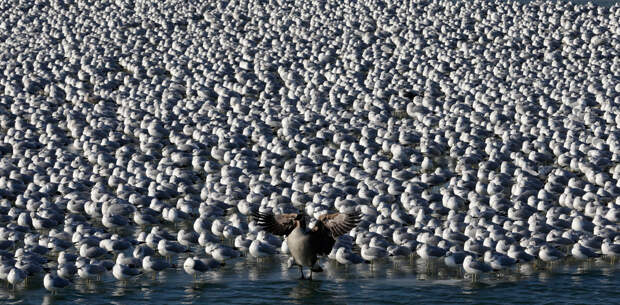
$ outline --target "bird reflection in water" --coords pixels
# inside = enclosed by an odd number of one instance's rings
[[[339,268],[342,267],[338,265],[338,263],[332,260],[329,260],[322,265],[322,267],[324,271],[324,277],[332,279],[330,278],[342,277],[346,275],[343,271],[344,271],[344,268]]]
[[[123,283],[122,281],[117,281],[114,286],[113,290],[111,291],[111,295],[114,296],[125,296],[128,290],[127,285],[127,283]]]
[[[190,300],[195,300],[199,298],[209,284],[209,283],[202,281],[192,281],[192,282],[188,284],[185,288],[184,293],[185,291],[184,299],[189,301]]]
[[[613,266],[609,266],[603,267],[601,269],[601,273],[603,276],[610,277],[615,273],[613,272],[617,272],[618,270],[615,266],[611,265]]]
[[[531,264],[522,264],[517,267],[518,268],[518,272],[522,274],[522,275],[529,276],[533,275],[536,271],[535,267]]]
[[[54,296],[50,295],[51,294],[47,294],[43,296],[42,305],[50,305],[54,303]]]
[[[247,267],[248,277],[249,280],[254,281],[258,280],[260,279],[261,269],[259,264],[255,264]]]
[[[290,290],[289,296],[294,300],[299,301],[299,303],[306,303],[310,299],[317,297],[322,297],[326,291],[321,290],[322,281],[318,280],[310,281],[302,281],[300,280],[296,286],[292,287],[291,292]]]
[[[542,282],[546,282],[551,279],[552,275],[552,272],[548,270],[542,270],[538,275],[540,281]]]
[[[88,281],[80,279],[76,281],[76,285],[74,285],[75,289],[81,293],[85,294],[90,293],[97,293],[101,292],[103,285],[101,285],[101,282],[97,281]]]

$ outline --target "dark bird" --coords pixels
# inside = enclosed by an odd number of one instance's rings
[[[270,233],[278,235],[287,236],[287,243],[291,254],[299,268],[301,273],[301,279],[304,279],[303,266],[309,267],[311,272],[309,279],[312,280],[312,272],[321,272],[322,268],[316,264],[317,260],[317,255],[328,255],[335,243],[335,239],[339,236],[348,233],[351,229],[355,228],[361,219],[361,214],[357,213],[351,214],[337,213],[329,214],[325,214],[319,217],[315,225],[312,229],[307,229],[306,218],[303,213],[280,214],[264,213],[255,211],[251,214],[257,219],[257,224]]]

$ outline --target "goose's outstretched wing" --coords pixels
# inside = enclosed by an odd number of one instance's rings
[[[251,215],[256,218],[258,226],[259,225],[266,231],[273,234],[286,236],[292,232],[296,226],[295,221],[298,215],[294,213],[290,214],[282,214],[262,213],[257,211],[253,211]]]
[[[355,228],[361,219],[361,214],[358,212],[351,214],[337,213],[329,214],[325,214],[319,217],[318,222],[322,224],[329,232],[334,239],[341,235],[348,233],[351,229]]]
[[[311,239],[314,249],[315,247],[317,255],[325,255],[329,254],[335,242],[335,239],[339,236],[348,233],[351,229],[355,228],[361,219],[361,214],[357,213],[352,214],[336,213],[331,214],[327,214],[320,216],[311,233]]]

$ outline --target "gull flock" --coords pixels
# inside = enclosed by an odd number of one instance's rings
[[[559,264],[567,260],[609,260],[612,264],[620,253],[620,75],[620,6],[576,5],[562,1],[378,1],[102,1],[38,0],[0,2],[0,239],[0,280],[20,290],[32,279],[42,279],[45,288],[54,293],[82,281],[98,281],[110,274],[119,281],[134,281],[147,274],[180,269],[195,277],[215,271],[228,261],[269,257],[292,252],[286,239],[271,235],[251,216],[254,212],[275,214],[304,213],[312,226],[327,213],[360,214],[358,225],[336,239],[326,258],[347,265],[399,257],[414,257],[464,271],[475,280],[486,272],[508,270],[519,264]]]

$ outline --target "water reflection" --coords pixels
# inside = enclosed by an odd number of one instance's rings
[[[412,262],[407,258],[386,259],[376,263],[372,269],[366,264],[343,266],[331,261],[322,262],[323,273],[314,274],[314,281],[296,280],[299,275],[297,268],[288,269],[282,257],[259,262],[242,259],[232,261],[219,270],[207,272],[196,280],[179,269],[159,273],[156,279],[145,275],[132,280],[125,284],[107,275],[100,281],[88,281],[76,279],[71,288],[61,291],[56,295],[50,295],[41,285],[42,280],[35,277],[28,286],[21,286],[15,291],[0,284],[0,303],[42,303],[46,304],[105,303],[132,303],[136,300],[174,303],[223,302],[233,299],[239,303],[254,303],[258,294],[265,303],[337,303],[342,301],[352,303],[379,303],[386,298],[397,299],[403,296],[414,294],[436,302],[450,303],[457,299],[472,295],[474,302],[488,298],[495,298],[502,293],[513,295],[525,295],[543,286],[546,292],[571,288],[571,298],[578,294],[597,293],[605,299],[611,299],[611,292],[620,284],[619,267],[600,260],[590,262],[574,261],[555,264],[551,270],[545,265],[536,267],[532,264],[523,264],[499,274],[493,273],[483,275],[478,282],[472,283],[470,278],[457,273],[456,269],[448,268],[440,262],[431,263],[429,269],[425,261],[417,259]],[[581,287],[576,290],[569,287]]]
[[[124,296],[126,293],[128,289],[127,288],[127,283],[122,281],[118,281],[115,285],[114,288],[111,293],[112,296]]]
[[[618,269],[613,266],[606,265],[606,266],[601,268],[601,274],[607,277],[611,277],[614,273],[618,271]]]
[[[315,297],[319,294],[320,288],[322,284],[322,281],[318,281],[314,280],[313,281],[305,280],[299,280],[297,285],[292,288],[288,296],[297,301],[301,301]],[[295,303],[301,304],[305,302],[294,302]]]
[[[81,293],[86,294],[101,293],[104,286],[102,281],[92,281],[94,280],[89,281],[80,279],[81,280],[76,280],[74,283],[74,289],[75,289]]]
[[[463,281],[463,288],[462,293],[465,294],[474,294],[478,292],[480,290],[484,288],[489,287],[489,284],[484,281],[486,280],[484,280],[473,282],[470,279]]]
[[[184,290],[184,294],[183,298],[185,301],[192,302],[200,297],[209,285],[209,283],[196,281],[197,282],[192,282],[186,285]]]
[[[531,264],[522,264],[518,266],[518,272],[519,272],[524,275],[529,276],[535,273],[535,269],[533,265]]]
[[[49,305],[53,303],[54,299],[55,298],[51,295],[47,294],[43,297],[42,305]]]
[[[252,281],[256,281],[260,279],[260,274],[261,270],[260,269],[260,265],[256,264],[246,267],[248,268],[247,269],[248,279]]]
[[[11,286],[10,288],[9,285],[5,285],[1,291],[0,289],[0,300],[13,300],[21,297],[21,296],[18,290],[14,290]]]
[[[538,275],[538,277],[541,282],[546,282],[552,278],[552,272],[548,269],[544,269],[546,270],[541,270]]]

